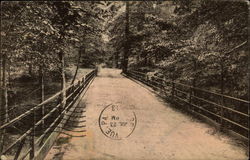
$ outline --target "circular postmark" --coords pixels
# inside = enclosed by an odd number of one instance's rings
[[[137,121],[136,116],[136,115],[132,110],[126,109],[122,109],[122,107],[117,106],[119,105],[110,104],[103,109],[99,117],[99,126],[101,130],[101,132],[107,137],[116,140],[121,140],[121,139],[129,137],[133,132],[135,129]]]

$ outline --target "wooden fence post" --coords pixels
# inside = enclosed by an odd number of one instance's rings
[[[21,140],[18,148],[15,155],[14,160],[18,160],[18,158],[25,143],[26,137],[22,140]]]
[[[189,105],[188,110],[192,112],[193,112],[192,105],[192,96],[193,90],[191,86],[189,88],[189,100],[188,98]]]
[[[44,93],[44,72],[42,67],[41,69],[41,103],[45,100]],[[43,104],[41,108],[42,108],[42,118],[45,114],[45,107]],[[45,124],[43,119],[42,124],[42,130],[46,129],[45,128]]]
[[[29,159],[32,160],[34,159],[35,155],[35,141],[34,143],[35,139],[35,128],[36,118],[35,111],[36,111],[34,108],[33,113],[32,117],[33,116],[32,118],[34,119],[31,121],[33,121],[32,126],[32,130],[30,136],[30,149],[31,147]]]
[[[3,54],[2,57],[2,67],[1,65],[2,70],[2,74],[1,78],[2,78],[0,81],[2,81],[1,90],[0,94],[1,98],[0,109],[1,113],[0,119],[0,125],[2,125],[7,122],[8,118],[8,99],[7,86],[6,65],[6,61],[7,57],[6,54]],[[5,139],[4,138],[5,133],[5,129],[4,129],[0,131],[0,153],[2,152]]]
[[[61,106],[59,110],[60,113],[58,114],[62,113],[61,112],[64,108],[66,103],[65,98],[66,100],[66,89],[65,91],[66,85],[65,70],[65,59],[63,51],[62,50],[59,54],[59,56],[61,64],[61,92],[62,90],[61,97]]]
[[[97,76],[98,72],[98,67],[96,67],[95,70],[95,76]]]
[[[221,58],[221,95],[222,93],[221,100],[221,104],[223,107],[225,102],[224,97],[224,69],[223,58]],[[224,114],[224,110],[221,106],[220,109],[220,126],[221,130],[224,130],[224,123],[223,118]]]
[[[3,119],[4,115],[2,114],[3,112],[3,105],[2,103],[3,99],[3,95],[2,97],[3,93],[2,78],[2,64],[3,54],[4,53],[0,52],[0,127],[3,123]],[[1,158],[1,154],[3,147],[2,141],[3,137],[3,132],[4,131],[0,130],[0,156]]]
[[[197,72],[197,63],[196,59],[193,59],[193,71],[195,74],[194,78],[193,76],[192,84],[192,88],[194,89],[190,89],[190,93],[191,95],[190,95],[191,97],[190,97],[191,99],[190,99],[191,103],[192,105],[192,94],[194,96],[196,96],[196,93],[194,88],[196,87],[196,80],[199,78],[195,77],[198,76],[196,72]],[[196,111],[200,112],[200,110],[197,110],[197,108],[194,107],[193,108],[191,104],[192,112],[195,111],[195,108],[196,110]]]
[[[172,99],[174,102],[175,90],[175,84],[173,79],[172,81]]]

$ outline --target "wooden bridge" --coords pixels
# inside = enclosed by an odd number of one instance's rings
[[[83,77],[81,81],[75,83],[66,88],[66,99],[63,101],[59,98],[63,91],[59,92],[45,101],[8,122],[0,127],[1,132],[11,133],[11,126],[18,126],[26,131],[14,139],[12,143],[3,145],[5,146],[1,155],[1,159],[55,159],[74,160],[97,159],[110,159],[114,160],[121,159],[134,159],[138,160],[145,159],[205,159],[203,160],[214,159],[247,159],[246,149],[236,144],[238,138],[245,142],[249,141],[248,135],[249,101],[244,100],[197,88],[158,77],[149,77],[147,74],[136,71],[129,71],[125,74],[120,74],[121,70],[111,69],[103,69],[99,71],[94,70]],[[100,117],[105,113],[105,109],[112,105],[117,106],[129,112],[133,112],[137,122],[133,124],[133,129],[127,128],[121,132],[131,131],[128,137],[116,138],[114,135],[110,136],[108,131],[103,131],[100,121]],[[42,106],[46,108],[44,116],[40,116]],[[31,116],[33,121],[25,124],[25,119],[30,119]],[[224,132],[216,132],[220,130]]]

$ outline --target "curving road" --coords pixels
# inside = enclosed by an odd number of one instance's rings
[[[80,104],[82,106],[86,105],[86,133],[76,133],[79,135],[86,134],[86,137],[79,137],[69,138],[64,143],[52,148],[46,159],[81,160],[170,160],[233,160],[240,160],[247,159],[246,150],[242,147],[236,145],[235,142],[228,137],[215,132],[215,130],[206,124],[196,121],[172,108],[147,89],[129,79],[125,78],[120,74],[121,70],[111,69],[102,69],[93,82]],[[103,109],[109,104],[113,104],[121,108],[135,113],[137,120],[136,126],[132,134],[128,137],[120,140],[116,140],[111,137],[104,135],[99,126],[98,119]],[[122,132],[129,131],[130,128],[125,128]],[[68,138],[61,134],[60,138]]]

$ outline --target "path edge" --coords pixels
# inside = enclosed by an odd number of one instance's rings
[[[37,152],[35,156],[34,160],[44,160],[47,155],[56,141],[56,140],[60,134],[60,132],[53,132],[46,140],[44,144],[42,146]],[[79,104],[85,94],[94,80],[96,78],[94,77],[90,82],[86,88],[80,95],[78,99],[69,111],[74,111],[74,110]],[[67,121],[68,120],[64,120],[53,130],[60,130],[64,125]]]

